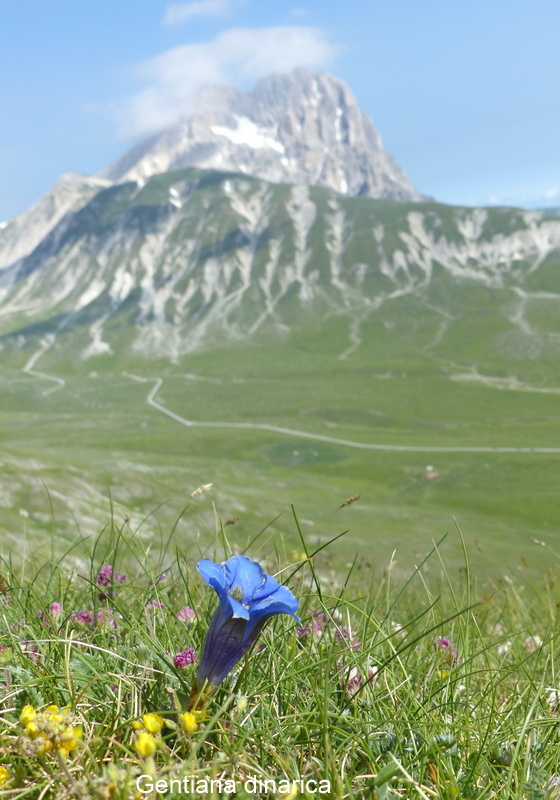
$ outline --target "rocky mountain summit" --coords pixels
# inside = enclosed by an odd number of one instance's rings
[[[258,82],[251,93],[228,87],[207,87],[202,90],[194,113],[177,124],[137,144],[112,165],[100,173],[102,177],[117,182],[132,180],[143,182],[152,175],[188,167],[205,168],[244,173],[273,182],[325,186],[345,195],[419,202],[424,199],[392,157],[383,150],[380,136],[369,117],[360,110],[352,93],[344,82],[325,72],[297,68],[289,74],[274,74]]]

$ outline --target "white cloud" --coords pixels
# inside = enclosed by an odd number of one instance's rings
[[[191,0],[191,2],[170,4],[166,10],[162,22],[164,26],[172,26],[181,24],[192,18],[205,16],[216,17],[224,16],[232,11],[234,4],[234,0]]]
[[[558,189],[554,188],[548,190],[544,192],[544,197],[547,199],[555,199],[559,194],[560,193]]]
[[[113,112],[117,121],[119,136],[126,138],[148,135],[172,124],[192,111],[200,86],[207,84],[221,84],[246,85],[247,81],[253,81],[273,72],[285,72],[297,67],[324,67],[332,61],[337,51],[337,47],[328,41],[324,32],[320,28],[297,26],[280,26],[271,28],[250,29],[238,28],[225,31],[209,42],[179,46],[136,66],[136,74],[148,84],[139,92],[113,105]]]

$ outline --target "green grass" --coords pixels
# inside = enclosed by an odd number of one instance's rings
[[[334,569],[330,546],[316,553],[317,545],[298,531],[299,521],[290,515],[291,537],[264,533],[248,538],[228,525],[229,542],[222,532],[178,548],[172,546],[168,531],[151,545],[127,523],[111,522],[94,540],[80,539],[62,558],[32,557],[17,565],[4,561],[1,568],[0,675],[0,778],[6,798],[82,798],[121,800],[138,797],[136,779],[142,774],[167,782],[182,779],[235,781],[238,798],[285,796],[269,787],[253,793],[249,779],[288,783],[314,780],[329,792],[294,791],[290,797],[528,800],[558,797],[553,784],[560,774],[558,711],[558,572],[553,563],[546,575],[478,583],[457,530],[450,537],[463,553],[463,570],[457,578],[446,568],[447,541],[439,543],[418,568],[399,580],[392,559],[377,570],[361,555],[343,572]],[[261,637],[262,644],[234,668],[190,734],[180,727],[196,666],[178,669],[172,657],[188,646],[200,650],[216,596],[197,576],[194,564],[201,555],[221,561],[234,551],[261,558],[265,569],[287,583],[300,601],[301,628],[287,617],[275,617]],[[32,732],[18,718],[27,704],[40,714],[51,704],[65,709],[76,747],[65,756],[55,748],[38,755]],[[159,714],[165,721],[152,756],[136,745],[144,714]],[[122,584],[114,584],[109,601],[100,599],[95,576],[106,563],[128,575]],[[177,612],[188,604],[197,614],[192,626],[178,620]],[[233,797],[231,791],[218,792],[194,790],[197,797]],[[97,622],[79,622],[75,613],[89,610]],[[158,795],[173,798],[185,795],[172,791]],[[60,603],[61,611],[51,612],[51,603]]]
[[[490,331],[479,319],[470,326],[453,322],[437,340],[442,318],[430,305],[443,303],[443,296],[412,300],[404,297],[365,321],[359,331],[364,343],[345,359],[337,357],[348,347],[348,320],[339,316],[306,325],[305,332],[283,341],[260,340],[192,354],[174,365],[164,360],[147,361],[127,355],[124,341],[115,355],[80,361],[76,330],[61,333],[56,345],[39,360],[36,369],[66,378],[66,387],[46,394],[55,384],[20,371],[38,344],[32,338],[21,350],[7,348],[0,377],[0,467],[4,480],[1,492],[3,540],[33,547],[48,533],[54,515],[60,540],[72,540],[77,527],[91,536],[108,514],[110,498],[123,518],[128,513],[153,538],[169,526],[197,485],[214,483],[211,499],[200,502],[200,519],[179,535],[194,538],[213,526],[216,513],[224,519],[235,517],[244,536],[296,503],[308,532],[324,538],[348,527],[351,544],[371,560],[387,560],[395,547],[400,567],[405,573],[430,549],[432,540],[452,528],[456,516],[473,547],[473,564],[493,577],[520,565],[522,557],[536,570],[547,565],[547,550],[533,543],[534,539],[554,545],[560,520],[557,499],[559,456],[551,454],[515,453],[406,453],[367,451],[263,431],[184,427],[145,404],[152,384],[133,381],[123,373],[164,378],[157,400],[186,419],[270,424],[360,442],[430,446],[549,446],[560,443],[560,416],[557,394],[541,390],[553,389],[554,358],[515,358],[499,345],[509,323],[498,314],[486,289],[456,291],[450,313],[468,321],[468,308],[492,319],[494,349],[488,346]],[[337,510],[347,496],[361,493],[362,501],[347,509]],[[553,327],[552,301],[546,299],[543,326]],[[507,389],[511,376],[534,391]],[[460,552],[447,555],[456,570],[460,565]],[[476,366],[479,380],[464,380]],[[281,516],[274,530],[288,531]],[[436,282],[433,292],[449,290]],[[341,561],[345,548],[334,548]]]

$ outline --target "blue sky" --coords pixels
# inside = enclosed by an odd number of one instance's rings
[[[0,221],[31,206],[67,169],[92,175],[115,159],[139,136],[181,114],[201,82],[221,81],[249,89],[262,74],[298,65],[325,68],[348,83],[363,110],[373,118],[385,145],[421,191],[443,202],[471,205],[497,203],[533,206],[560,204],[560,4],[555,0],[339,0],[296,0],[292,3],[269,0],[195,0],[171,3],[157,0],[28,0],[22,5],[0,0],[0,103]]]

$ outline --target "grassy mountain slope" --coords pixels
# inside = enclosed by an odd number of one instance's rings
[[[126,184],[101,190],[83,209],[59,222],[31,255],[7,269],[0,319],[2,354],[0,404],[5,542],[43,537],[53,513],[60,533],[72,538],[78,521],[85,536],[109,516],[109,486],[116,515],[129,513],[136,525],[162,501],[167,504],[142,524],[147,541],[176,518],[195,486],[213,481],[213,492],[193,501],[195,512],[177,526],[177,536],[203,535],[214,526],[214,514],[239,518],[235,530],[240,542],[283,512],[268,533],[295,531],[288,504],[294,502],[307,531],[321,539],[350,527],[350,540],[383,564],[397,546],[403,565],[416,559],[458,519],[485,570],[512,568],[523,554],[530,563],[547,563],[548,551],[531,539],[554,543],[559,520],[556,492],[560,455],[551,453],[384,452],[253,428],[188,427],[145,402],[153,383],[137,378],[164,380],[155,401],[187,420],[276,426],[361,443],[431,447],[544,447],[560,445],[557,369],[560,350],[560,222],[539,214],[512,209],[467,209],[341,197],[327,190],[269,184],[245,177],[188,170],[154,177],[144,186]],[[339,510],[347,496],[362,493],[363,500]],[[450,543],[452,558],[460,559],[458,544]]]

